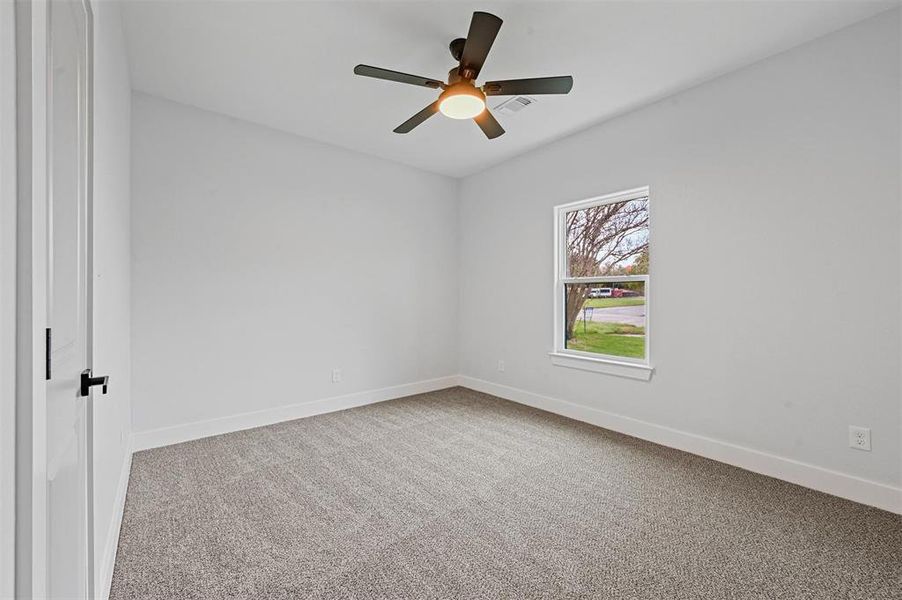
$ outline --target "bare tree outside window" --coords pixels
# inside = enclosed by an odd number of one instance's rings
[[[647,275],[649,262],[648,229],[648,197],[625,201],[596,205],[566,213],[566,277],[573,278],[591,277],[596,278]],[[568,349],[579,332],[574,329],[578,318],[583,317],[584,333],[588,334],[587,309],[602,308],[644,304],[645,286],[643,281],[620,281],[607,286],[601,281],[597,283],[566,284],[565,316],[565,337]],[[632,329],[621,327],[612,330],[634,332],[614,335],[638,335],[639,328],[634,324]],[[588,306],[597,299],[596,306]],[[641,352],[644,357],[644,339]],[[629,301],[628,298],[642,298]]]

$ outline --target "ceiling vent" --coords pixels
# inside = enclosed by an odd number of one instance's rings
[[[516,96],[506,100],[493,109],[500,114],[509,115],[513,115],[518,113],[529,106],[536,103],[536,99],[528,96]]]

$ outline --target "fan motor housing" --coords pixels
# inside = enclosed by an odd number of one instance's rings
[[[449,49],[454,60],[460,62],[462,55],[466,42],[466,38],[455,38],[449,45]]]

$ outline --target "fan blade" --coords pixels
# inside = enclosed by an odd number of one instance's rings
[[[354,67],[354,74],[359,75],[413,85],[436,89],[444,87],[443,82],[428,78],[361,64]]]
[[[571,91],[573,82],[572,76],[560,76],[558,77],[547,77],[506,80],[486,82],[483,86],[483,91],[487,96],[500,95],[517,95],[566,94]]]
[[[506,132],[487,108],[481,114],[474,118],[474,120],[479,126],[488,139],[495,139]]]
[[[494,41],[502,24],[502,20],[498,17],[489,13],[476,11],[473,15],[460,61],[459,74],[463,77],[475,80],[482,68]]]
[[[406,134],[422,123],[438,111],[439,102],[436,101],[417,113],[393,130],[395,133]]]

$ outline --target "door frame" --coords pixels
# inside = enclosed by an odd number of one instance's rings
[[[16,78],[15,5],[11,2],[0,2],[0,598],[12,597],[14,593],[15,553],[15,453],[16,307]]]
[[[48,156],[49,0],[15,0],[15,73],[16,125],[15,148],[16,179],[15,338],[15,598],[47,597],[47,522],[46,351],[49,199],[48,178]],[[86,266],[87,303],[86,308],[87,368],[92,368],[93,293],[93,13],[90,0],[78,0],[85,9],[86,96]],[[94,596],[93,515],[93,401],[88,397],[86,418],[87,468],[86,528],[87,590],[89,598]],[[5,306],[0,318],[5,318]]]

